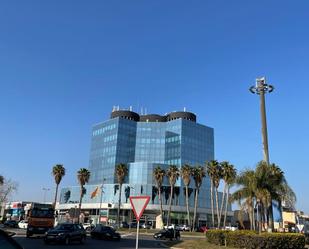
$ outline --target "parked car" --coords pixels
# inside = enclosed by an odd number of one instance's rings
[[[85,223],[82,225],[83,227],[86,231],[86,232],[90,232],[91,230],[95,228],[95,225],[90,223]]]
[[[55,227],[51,229],[45,234],[44,241],[47,245],[48,244],[52,242],[69,244],[74,241],[77,241],[81,243],[81,244],[85,242],[86,236],[86,232],[82,225],[78,224],[66,223],[62,223],[64,224],[59,224]]]
[[[90,236],[91,234],[91,238],[96,239],[113,240],[118,240],[118,242],[121,238],[121,235],[117,232],[116,232],[114,228],[108,226],[104,226],[100,224],[99,224],[91,231]]]
[[[131,227],[129,228],[137,228],[137,223],[135,222],[131,222],[129,226]]]
[[[140,228],[149,229],[151,228],[151,225],[146,223],[140,223]]]
[[[124,221],[125,222],[121,222],[120,227],[123,228],[129,228],[129,224],[128,223]]]
[[[184,231],[189,231],[192,229],[190,227],[184,224],[185,225],[181,225],[177,226],[179,227],[179,230]]]
[[[206,226],[201,226],[197,228],[197,231],[200,232],[204,233],[208,231],[208,227]]]
[[[17,221],[13,220],[7,220],[6,222],[5,220],[4,226],[7,227],[14,228],[18,228],[18,224]]]
[[[235,226],[227,226],[226,225],[225,230],[229,230],[234,231],[239,229]]]
[[[1,248],[10,249],[23,249],[23,248],[19,243],[15,241],[12,237],[15,233],[8,234],[8,233],[0,229],[0,242]]]
[[[27,229],[28,225],[28,221],[24,220],[22,220],[18,223],[18,227],[22,229]]]
[[[167,239],[174,240],[172,239],[180,240],[180,234],[179,230],[173,229],[164,229],[160,231],[156,233],[155,233],[153,237],[156,239]]]

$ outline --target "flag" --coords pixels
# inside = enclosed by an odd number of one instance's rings
[[[95,198],[99,192],[99,186],[97,186],[93,192],[91,194],[91,199]]]

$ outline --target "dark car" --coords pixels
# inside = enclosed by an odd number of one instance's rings
[[[160,231],[156,233],[155,233],[153,237],[156,239],[168,239],[172,240],[174,239],[179,240],[180,238],[180,234],[179,230],[175,229],[164,229]]]
[[[129,225],[130,228],[137,228],[137,223],[135,222],[131,222]]]
[[[120,225],[120,227],[125,228],[129,228],[129,224],[126,222],[122,222]]]
[[[12,237],[15,234],[13,233],[9,234],[6,232],[0,229],[0,246],[1,248],[10,249],[23,249],[23,247],[16,242]]]
[[[18,228],[18,222],[14,220],[7,220],[6,222],[5,220],[4,226],[7,227],[14,228]]]
[[[104,226],[99,224],[91,231],[90,236],[91,234],[91,238],[97,239],[112,240],[118,240],[118,242],[121,238],[120,234],[117,232],[116,232],[114,228],[108,226]]]
[[[74,241],[77,241],[83,244],[86,238],[86,232],[82,225],[78,224],[65,223],[63,224],[59,224],[55,227],[51,229],[45,234],[44,241],[47,245],[48,244],[52,242],[69,244]]]

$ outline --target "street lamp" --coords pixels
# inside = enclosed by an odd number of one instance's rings
[[[261,77],[256,79],[256,84],[255,86],[251,86],[249,89],[251,93],[260,95],[260,110],[261,114],[262,132],[263,152],[264,157],[264,161],[269,165],[269,154],[268,147],[267,126],[266,117],[265,98],[265,94],[267,93],[271,93],[274,89],[275,88],[271,85],[266,84],[266,80],[265,77]]]
[[[98,218],[99,222],[97,223],[100,223],[101,214],[102,200],[103,194],[104,184],[106,180],[106,177],[105,179],[104,177],[103,182],[101,186],[101,192],[100,201],[99,214]]]
[[[48,188],[43,187],[42,190],[44,191],[43,198],[43,203],[45,203],[46,199],[46,192],[51,190]]]

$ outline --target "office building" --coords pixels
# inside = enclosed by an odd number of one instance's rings
[[[129,196],[147,195],[151,197],[150,203],[144,213],[148,220],[155,221],[160,211],[157,188],[153,175],[154,168],[158,166],[166,170],[171,164],[180,167],[185,164],[205,166],[206,162],[214,159],[214,129],[198,123],[196,115],[190,112],[174,112],[164,115],[153,114],[149,115],[140,115],[130,110],[121,110],[114,108],[109,119],[101,123],[94,125],[92,129],[89,168],[91,175],[89,183],[85,187],[82,209],[91,217],[97,216],[101,207],[101,215],[113,223],[118,205],[119,187],[115,173],[115,166],[121,163],[126,164],[128,168],[128,174],[122,187],[121,206],[121,219],[127,221],[132,220],[132,216]],[[176,182],[172,205],[172,222],[183,223],[186,217],[184,186],[181,177]],[[203,182],[198,199],[198,219],[201,224],[206,222],[210,225],[211,217],[210,194],[210,180],[207,176]],[[62,188],[59,207],[62,211],[78,207],[80,186]],[[163,209],[168,210],[170,191],[168,180],[166,177],[162,191]],[[192,213],[194,204],[194,183],[193,178],[189,188],[189,202]]]

